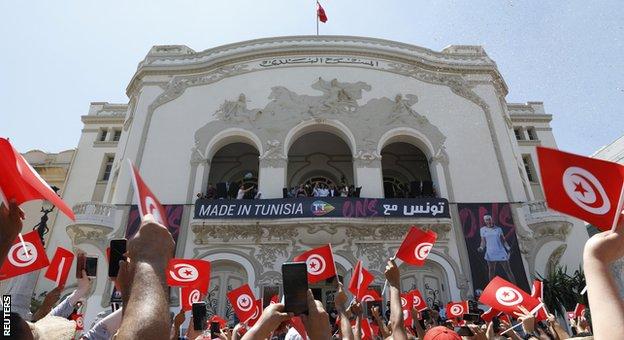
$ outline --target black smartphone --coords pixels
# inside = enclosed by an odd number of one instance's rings
[[[456,329],[457,334],[461,336],[474,336],[474,334],[470,329],[470,328],[466,326],[463,326]]]
[[[76,258],[77,262],[76,269],[76,278],[82,278],[82,270],[85,269],[85,262],[86,258],[84,253],[79,253]]]
[[[284,312],[291,312],[295,315],[308,314],[307,297],[308,283],[307,270],[307,266],[305,262],[288,262],[282,264],[282,273],[285,308]]]
[[[494,317],[492,320],[493,324],[493,329],[496,335],[497,334],[500,332],[500,319],[498,317]]]
[[[221,331],[219,322],[211,322],[210,325],[211,338],[218,338]]]
[[[194,330],[199,331],[204,331],[207,327],[207,316],[206,303],[203,301],[193,303],[192,308],[192,314],[193,318]]]
[[[478,322],[480,316],[478,314],[464,313],[462,319],[468,322],[470,322],[474,323]]]
[[[117,277],[119,270],[119,261],[127,259],[124,255],[126,253],[126,249],[127,239],[114,239],[110,241],[110,254],[108,272],[108,277]]]
[[[97,275],[97,268],[98,258],[93,256],[86,256],[85,261],[85,270],[87,274],[88,277],[96,277]]]

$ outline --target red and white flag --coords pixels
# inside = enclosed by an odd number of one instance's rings
[[[372,301],[382,301],[382,299],[378,292],[376,290],[372,289],[368,289],[363,295],[361,299],[361,302]]]
[[[418,266],[422,266],[436,241],[438,235],[433,231],[424,231],[414,226],[412,226],[397,252],[396,256],[407,263]]]
[[[152,214],[156,222],[168,228],[168,226],[166,219],[167,215],[163,206],[147,185],[143,180],[137,168],[136,168],[129,159],[128,162],[131,168],[132,176],[132,181],[138,204],[138,207],[141,218],[148,214]]]
[[[446,312],[447,318],[461,318],[464,314],[468,313],[469,308],[468,303],[468,301],[462,301],[460,302],[449,302],[446,306]]]
[[[19,234],[8,251],[6,259],[0,268],[0,280],[3,280],[41,269],[49,265],[49,261],[46,254],[44,247],[40,239],[38,232],[35,230],[23,235]]]
[[[249,327],[253,327],[255,324],[259,319],[262,313],[263,309],[262,303],[262,299],[258,299],[255,301],[254,308],[254,312],[247,320],[243,320],[243,323],[247,325]]]
[[[194,287],[199,288],[202,293],[205,294],[209,286],[210,278],[210,262],[205,260],[195,259],[186,259],[174,258],[169,261],[167,269],[167,283],[169,286]]]
[[[374,281],[374,276],[364,268],[361,260],[359,260],[354,268],[348,288],[351,293],[355,296],[356,300],[361,301],[368,289],[368,286]]]
[[[71,319],[76,322],[76,331],[79,331],[84,330],[84,319],[83,314],[75,313],[71,315]]]
[[[239,320],[244,321],[248,320],[253,317],[255,313],[260,313],[260,311],[256,311],[257,307],[256,302],[255,304],[256,299],[254,294],[248,284],[242,286],[227,293],[227,297],[235,312]]]
[[[51,261],[45,274],[45,278],[47,278],[55,282],[57,287],[64,287],[66,282],[75,256],[72,252],[62,247],[58,247]]]
[[[185,287],[180,287],[180,304],[183,311],[188,311],[192,310],[193,303],[200,302],[204,298],[206,293],[201,291],[204,289],[199,287],[193,286],[189,286]]]
[[[324,9],[318,1],[317,2],[317,14],[318,20],[324,23],[327,22],[328,18],[327,17]]]
[[[537,151],[543,188],[549,208],[582,219],[604,231],[614,228],[622,211],[624,187],[624,166],[611,162],[577,155],[543,147],[537,147]]]
[[[428,309],[428,306],[420,291],[416,289],[410,292],[412,296],[413,304],[413,308],[417,308],[415,309],[419,312]]]
[[[413,306],[413,296],[412,292],[408,292],[400,295],[401,306],[403,315],[404,322],[406,326],[411,326],[412,324],[412,319],[411,310]]]
[[[532,297],[537,299],[541,301],[542,299],[543,301],[543,282],[539,280],[535,279],[533,283],[531,294]]]
[[[522,306],[535,314],[535,308],[540,306],[541,304],[539,300],[531,296],[521,289],[513,284],[497,276],[492,280],[490,282],[483,291],[479,299],[480,302],[489,306],[495,309],[514,316],[513,312],[520,312],[519,306]],[[541,313],[538,313],[537,318],[539,321],[541,318]],[[541,312],[544,309],[539,308]]]
[[[7,139],[0,137],[0,203],[4,203],[8,209],[8,201],[15,200],[18,205],[28,201],[40,199],[49,201],[72,220],[75,220],[75,216],[72,210],[51,188],[30,165],[19,152],[18,153]]]
[[[328,279],[336,275],[335,265],[331,246],[330,244],[307,251],[294,258],[293,261],[298,262],[306,262],[308,274],[308,283],[314,283]]]

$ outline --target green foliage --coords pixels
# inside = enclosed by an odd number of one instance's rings
[[[538,278],[543,282],[543,289],[544,303],[551,313],[566,318],[565,311],[569,311],[573,310],[577,303],[582,303],[587,305],[587,301],[585,301],[585,297],[580,294],[585,286],[585,279],[582,268],[577,269],[572,275],[567,274],[567,267],[559,266],[545,278],[538,274]]]

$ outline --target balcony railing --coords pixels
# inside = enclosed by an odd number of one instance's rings
[[[82,202],[73,206],[73,211],[76,216],[75,225],[94,225],[107,227],[113,229],[115,224],[115,215],[116,209],[114,205],[107,204],[99,202]]]

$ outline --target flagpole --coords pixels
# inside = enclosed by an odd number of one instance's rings
[[[319,23],[318,6],[318,1],[316,1],[316,8],[315,12],[316,22],[316,34],[318,37],[319,33]]]

